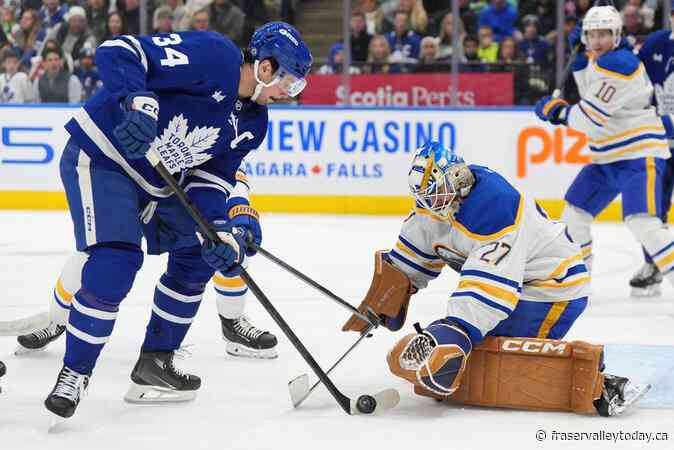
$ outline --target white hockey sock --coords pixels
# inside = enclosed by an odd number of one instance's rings
[[[246,296],[248,289],[242,278],[238,276],[234,277],[226,277],[217,272],[213,278],[216,295],[216,305],[219,314],[228,319],[234,319],[242,317],[245,307]]]
[[[54,290],[53,300],[50,304],[50,317],[51,321],[61,325],[67,324],[71,304],[73,296],[81,288],[81,281],[82,269],[88,258],[88,254],[81,252],[75,252],[67,260],[62,270],[61,275],[57,281]]]
[[[567,226],[567,230],[571,238],[576,244],[580,245],[583,255],[584,260],[589,271],[591,271],[593,258],[592,249],[592,243],[591,226],[593,219],[592,215],[574,206],[567,204],[564,209],[561,219]]]
[[[625,222],[630,230],[637,240],[646,250],[664,276],[674,285],[674,235],[661,220],[657,217],[644,214],[638,214],[626,217]]]

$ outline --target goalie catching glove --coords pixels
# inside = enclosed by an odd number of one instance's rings
[[[472,343],[469,337],[458,325],[444,319],[434,322],[424,330],[415,324],[416,333],[407,335],[397,343],[387,356],[387,361],[392,374],[411,382],[416,386],[442,397],[450,395],[458,389],[472,348]]]
[[[357,309],[368,317],[379,318],[383,326],[393,331],[399,330],[404,324],[411,295],[416,291],[406,274],[401,271],[387,260],[387,253],[378,250],[375,254],[375,271],[371,285],[365,298]],[[354,315],[342,326],[342,331],[351,331],[362,332],[367,328],[368,324]]]

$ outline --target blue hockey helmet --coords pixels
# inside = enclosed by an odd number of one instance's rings
[[[294,97],[300,93],[306,85],[305,77],[309,73],[313,59],[310,51],[300,34],[294,27],[284,22],[279,21],[268,23],[257,29],[252,36],[249,46],[249,51],[255,59],[255,75],[257,83],[267,87],[277,83],[284,83],[290,97]],[[260,61],[271,58],[278,64],[279,68],[272,83],[263,84],[259,79],[257,67]]]
[[[467,196],[475,180],[473,175],[463,159],[452,150],[445,147],[436,141],[429,141],[416,150],[408,176],[408,183],[412,194],[415,198],[418,206],[445,220],[450,219],[458,207],[458,199]]]

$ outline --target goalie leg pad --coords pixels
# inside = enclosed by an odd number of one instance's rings
[[[601,396],[603,385],[603,375],[600,371],[603,363],[603,346],[577,341],[569,342],[547,339],[500,337],[487,337],[484,342],[474,348],[467,366],[462,384],[454,394],[443,398],[450,403],[529,410],[566,411],[587,414],[597,413],[592,402]],[[432,391],[416,385],[414,393],[435,398],[442,398]]]
[[[416,386],[420,387],[440,396],[449,396],[458,389],[472,348],[471,341],[465,332],[455,325],[443,320],[432,323],[423,333],[411,334],[406,336],[394,346],[387,356],[389,367],[393,374],[411,382]]]

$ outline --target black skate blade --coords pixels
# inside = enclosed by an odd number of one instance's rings
[[[358,398],[354,399],[351,399],[350,410],[351,415],[367,414],[376,415],[383,414],[398,405],[400,398],[398,391],[395,389],[390,388],[379,392],[376,394],[372,395],[376,402],[375,410],[370,413],[365,413],[359,410],[357,406]]]

